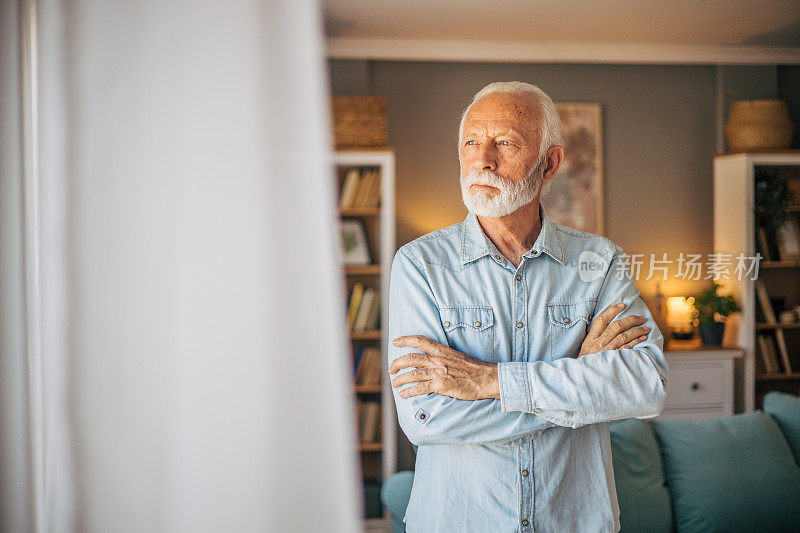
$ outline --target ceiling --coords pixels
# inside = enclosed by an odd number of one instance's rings
[[[432,49],[443,48],[442,59],[458,59],[460,47],[463,60],[482,55],[481,44],[490,44],[500,56],[514,50],[517,55],[548,56],[592,54],[591,50],[599,50],[601,54],[624,55],[638,50],[639,57],[672,53],[714,57],[724,62],[731,53],[747,57],[765,57],[769,62],[800,63],[800,0],[507,0],[500,2],[485,0],[323,0],[329,56],[346,58],[348,49],[353,56],[372,57],[423,54],[429,59],[437,59]]]

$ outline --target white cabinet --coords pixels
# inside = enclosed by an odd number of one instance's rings
[[[668,381],[668,391],[665,409],[657,418],[661,420],[678,419],[705,419],[734,414],[734,360],[743,356],[743,350],[724,348],[720,349],[702,348],[672,351],[667,347],[665,353],[669,370]]]

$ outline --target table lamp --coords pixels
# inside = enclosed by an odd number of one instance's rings
[[[667,325],[672,333],[673,338],[683,340],[690,339],[694,337],[693,314],[693,309],[692,305],[694,301],[694,297],[668,297],[666,300]]]

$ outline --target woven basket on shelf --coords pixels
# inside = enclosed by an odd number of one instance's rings
[[[378,147],[387,145],[387,122],[385,109],[386,105],[385,97],[379,96],[332,96],[332,103],[335,141],[337,147]]]
[[[730,152],[764,151],[786,149],[791,146],[792,133],[794,127],[790,120],[786,103],[780,100],[752,100],[732,102],[725,129],[728,145]]]

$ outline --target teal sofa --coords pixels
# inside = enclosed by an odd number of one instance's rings
[[[641,420],[634,418],[615,421],[610,424],[613,466],[620,510],[621,532],[637,532],[800,532],[800,396],[774,391],[765,394],[763,410],[706,420]],[[403,518],[410,496],[414,472],[404,471],[391,476],[381,488],[381,500],[392,516],[395,533],[404,531]]]

